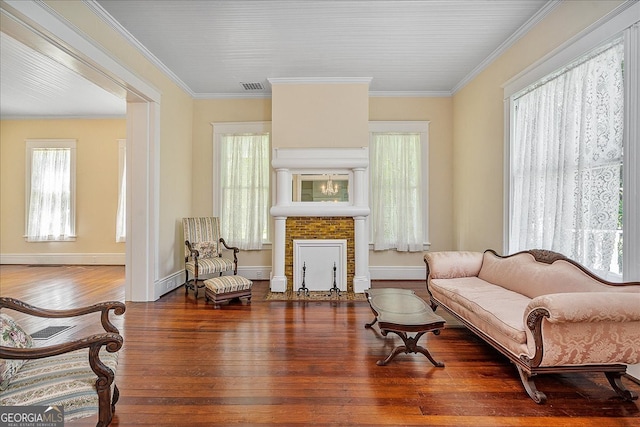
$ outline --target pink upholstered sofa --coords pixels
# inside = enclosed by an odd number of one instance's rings
[[[536,403],[544,403],[547,396],[536,388],[533,379],[537,374],[583,372],[603,372],[616,392],[626,400],[637,399],[637,395],[625,387],[621,380],[626,371],[626,364],[640,364],[640,282],[616,284],[599,279],[577,263],[555,252],[536,250],[527,251],[503,257],[492,250],[481,252],[432,252],[423,256],[427,267],[427,286],[433,310],[440,306],[455,316],[471,330],[510,359],[517,368],[526,392]]]

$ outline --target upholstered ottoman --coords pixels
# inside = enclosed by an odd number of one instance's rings
[[[227,275],[212,278],[204,281],[205,289],[205,297],[207,302],[211,300],[215,304],[215,308],[219,308],[220,302],[227,301],[236,298],[247,298],[248,303],[250,303],[251,295],[252,281],[241,276],[237,275]]]

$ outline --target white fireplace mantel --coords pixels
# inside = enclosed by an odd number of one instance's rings
[[[368,230],[366,226],[366,219],[370,212],[368,204],[368,183],[366,175],[369,161],[368,147],[360,148],[274,148],[272,158],[272,165],[276,173],[276,202],[270,211],[275,221],[275,232],[272,249],[273,259],[273,272],[271,280],[271,290],[275,292],[284,292],[287,287],[287,279],[285,275],[285,251],[286,221],[287,217],[320,217],[337,216],[354,218],[355,275],[353,281],[354,292],[362,292],[370,287],[370,280],[368,262]],[[349,174],[349,201],[336,203],[324,202],[292,202],[292,173],[326,174]]]

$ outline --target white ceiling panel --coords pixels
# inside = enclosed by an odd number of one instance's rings
[[[244,94],[241,82],[262,82],[269,92],[267,78],[336,77],[372,77],[371,92],[449,92],[544,6],[547,0],[429,0],[421,1],[275,0],[253,1],[194,1],[98,0],[98,4],[180,80],[194,95]]]
[[[1,64],[0,79],[0,115],[1,119],[35,117],[123,117],[126,113],[126,101],[102,89],[61,64],[41,54],[19,42],[4,33],[0,33],[0,60]]]
[[[410,1],[320,0],[84,0],[84,4],[125,36],[182,88],[197,98],[270,96],[269,78],[333,78],[372,77],[370,88],[372,95],[449,95],[457,90],[533,22],[550,10],[557,2],[544,0],[414,0]],[[92,84],[68,68],[30,49],[3,33],[0,63],[0,114],[2,118],[37,116],[124,116],[126,108],[124,101]],[[242,83],[260,83],[264,89],[246,90]]]

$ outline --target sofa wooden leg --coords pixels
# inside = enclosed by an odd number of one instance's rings
[[[545,394],[537,389],[532,377],[527,374],[523,369],[518,366],[516,366],[522,383],[527,393],[532,400],[538,404],[542,404],[546,402],[547,398]]]
[[[638,399],[638,395],[632,391],[627,389],[624,385],[621,380],[622,372],[604,372],[610,384],[615,391],[620,396],[625,400],[629,401]]]

